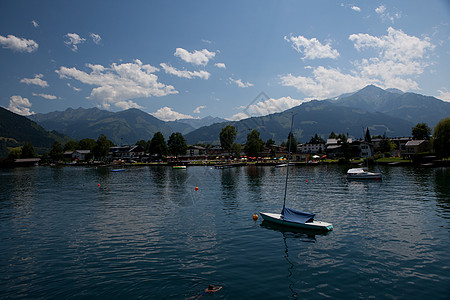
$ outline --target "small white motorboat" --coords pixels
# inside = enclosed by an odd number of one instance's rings
[[[362,168],[353,168],[349,169],[346,176],[347,176],[347,179],[370,179],[381,180],[382,178],[382,174],[378,172],[370,172]]]

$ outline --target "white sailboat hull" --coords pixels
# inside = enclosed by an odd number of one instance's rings
[[[382,178],[382,174],[380,173],[376,173],[367,171],[361,168],[352,168],[354,169],[349,169],[347,173],[347,179],[370,179],[381,180]]]
[[[320,230],[329,231],[333,229],[333,225],[330,223],[315,220],[311,222],[301,223],[294,222],[288,221],[283,220],[282,216],[281,214],[271,213],[264,213],[260,212],[258,213],[262,216],[263,220],[285,226],[289,226],[298,228],[309,229]]]

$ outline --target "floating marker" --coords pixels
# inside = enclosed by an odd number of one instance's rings
[[[257,221],[258,219],[258,215],[256,214],[254,214],[252,218],[253,218],[254,221]]]
[[[99,182],[98,187],[100,187],[100,183]]]
[[[197,187],[195,187],[195,191],[198,191],[199,188]]]

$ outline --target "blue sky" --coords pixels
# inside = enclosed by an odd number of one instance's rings
[[[278,112],[313,99],[327,99],[374,84],[382,88],[394,88],[436,97],[450,102],[450,0],[363,1],[163,1],[0,1],[0,105],[21,115],[65,110],[69,107],[99,108],[114,111],[138,108],[163,120],[182,118],[200,118],[210,115],[234,120]]]

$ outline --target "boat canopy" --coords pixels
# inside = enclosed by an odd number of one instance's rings
[[[283,220],[298,223],[305,223],[311,221],[315,220],[314,219],[315,214],[307,213],[284,207],[281,213]]]

